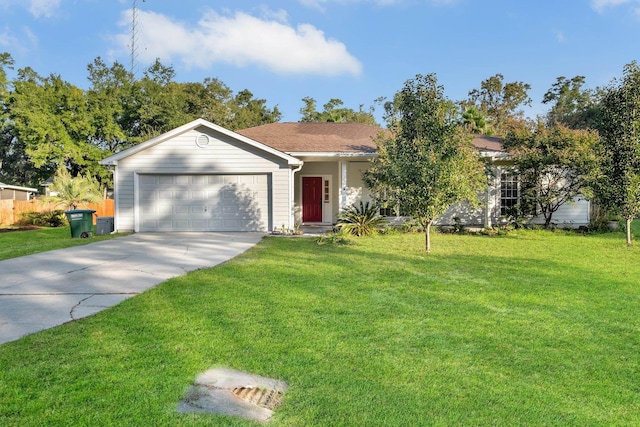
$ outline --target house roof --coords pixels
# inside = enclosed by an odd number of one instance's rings
[[[100,164],[107,165],[116,165],[119,160],[123,159],[184,133],[201,127],[205,127],[209,129],[232,138],[253,147],[281,158],[287,161],[289,165],[297,165],[301,164],[300,160],[285,153],[281,150],[224,128],[208,121],[203,119],[197,119],[156,137],[106,158],[99,162]]]
[[[376,149],[374,138],[381,132],[386,132],[384,128],[358,123],[335,123],[331,122],[305,123],[291,123],[273,123],[236,131],[238,133],[281,151],[289,153],[374,153]]]
[[[6,184],[0,182],[0,190],[4,190],[4,189],[20,191],[37,193],[38,190],[35,188],[25,187]]]
[[[376,150],[375,137],[381,132],[388,132],[388,130],[375,126],[357,123],[342,123],[321,122],[317,123],[273,123],[236,131],[240,134],[274,148],[280,151],[293,154],[300,153],[362,153],[373,154]],[[496,152],[504,152],[501,138],[478,135],[473,139],[473,145],[481,151]]]
[[[501,138],[481,135],[476,135],[473,141],[473,145],[478,149],[482,151],[504,152],[503,141]]]

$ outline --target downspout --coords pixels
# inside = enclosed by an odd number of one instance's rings
[[[341,176],[341,180],[339,206],[339,212],[346,208],[347,200],[347,162],[343,160],[340,161]]]
[[[290,193],[289,202],[289,210],[290,214],[289,223],[289,228],[294,231],[295,227],[295,214],[294,210],[295,188],[295,173],[299,172],[302,168],[305,163],[301,161],[299,166],[295,169],[291,169],[290,176],[289,189]]]
[[[494,158],[490,156],[491,167],[492,171],[488,174],[487,179],[487,184],[485,205],[485,209],[484,228],[488,229],[492,227],[491,214],[491,195],[492,189],[495,185],[495,177],[493,177],[493,172],[494,168],[493,166],[494,162]]]
[[[117,176],[117,167],[114,165],[107,165],[107,170],[112,174],[113,180],[113,185],[114,207],[114,231],[111,233],[114,234],[118,232],[118,226],[119,198],[120,200],[119,194],[117,190],[118,183]]]

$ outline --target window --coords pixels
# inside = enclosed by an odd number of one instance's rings
[[[394,208],[390,208],[386,207],[388,208],[380,208],[380,214],[381,216],[390,217],[395,217],[396,215],[396,211]]]
[[[513,214],[513,210],[519,201],[519,192],[517,175],[511,172],[502,172],[500,186],[501,191],[500,198],[500,212],[501,216],[509,216]]]
[[[330,203],[330,187],[329,180],[324,180],[324,203]]]
[[[398,206],[394,207],[384,207],[380,208],[380,214],[381,216],[390,217],[401,217],[408,216],[405,212],[398,208],[400,207]]]

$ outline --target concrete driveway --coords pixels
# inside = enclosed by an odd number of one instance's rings
[[[261,240],[263,233],[140,233],[72,248],[58,250],[0,261],[0,343],[16,340],[22,336],[46,329],[93,314],[146,290],[168,279],[197,269],[215,266],[245,251]]]

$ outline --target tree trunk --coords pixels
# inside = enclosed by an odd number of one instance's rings
[[[428,220],[430,221],[426,221],[425,226],[425,247],[426,253],[430,253],[431,249],[430,236],[430,230],[432,222],[432,221]]]
[[[548,215],[548,217],[546,213],[544,214],[545,220],[545,229],[550,229],[551,219],[552,219],[552,215]]]
[[[628,247],[632,246],[631,235],[631,227],[632,217],[627,217],[626,220],[626,239],[627,245]]]

